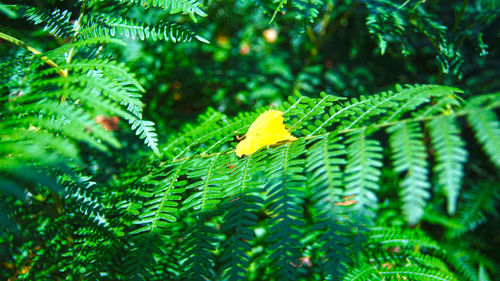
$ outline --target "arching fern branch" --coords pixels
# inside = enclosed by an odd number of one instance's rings
[[[134,39],[138,36],[142,41],[149,37],[153,40],[162,40],[175,42],[188,42],[196,39],[202,42],[208,43],[207,40],[195,34],[183,26],[173,23],[165,22],[152,25],[144,23],[141,23],[134,19],[130,19],[123,17],[110,16],[106,14],[94,13],[85,15],[81,29],[78,36],[82,39],[86,39],[96,37],[113,37],[117,35],[121,35],[125,37]]]
[[[343,184],[341,167],[345,165],[347,161],[342,157],[346,154],[345,145],[341,144],[340,139],[332,134],[325,134],[320,138],[314,140],[313,145],[307,150],[307,172],[313,176],[309,178],[307,185],[312,189],[311,193],[316,207],[323,212],[329,212],[334,203],[340,202],[340,198],[343,192],[341,188]]]

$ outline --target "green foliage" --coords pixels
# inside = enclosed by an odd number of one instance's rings
[[[432,136],[433,146],[436,151],[437,164],[434,168],[438,175],[438,181],[448,196],[447,200],[448,206],[448,213],[453,215],[456,210],[456,202],[458,197],[461,185],[461,181],[463,177],[463,165],[467,158],[467,152],[464,148],[464,143],[459,135],[460,131],[455,122],[452,118],[443,117],[441,118],[437,118],[429,122],[430,132]]]
[[[346,180],[345,196],[354,196],[355,203],[354,208],[361,214],[370,217],[374,217],[378,204],[375,192],[380,189],[378,184],[381,172],[382,162],[380,160],[382,157],[381,153],[382,149],[379,142],[375,140],[370,140],[366,139],[365,130],[352,133],[349,140],[349,145],[347,149],[348,155],[348,163],[345,171],[346,175],[345,182]]]
[[[423,135],[417,123],[402,123],[391,127],[388,131],[392,134],[390,141],[393,152],[393,160],[396,173],[406,173],[404,180],[401,183],[401,196],[403,199],[403,211],[407,219],[410,224],[416,224],[420,219],[423,214],[423,209],[426,204],[425,200],[431,196],[428,190],[430,186],[427,176],[427,172],[426,151],[422,139]]]
[[[14,280],[492,280],[499,275],[497,244],[500,152],[499,92],[498,75],[498,9],[496,1],[444,3],[437,1],[299,1],[201,2],[194,0],[82,0],[74,2],[46,1],[0,5],[0,13],[8,18],[0,23],[0,190],[3,199],[0,209],[0,278]],[[257,116],[271,106],[283,111],[284,125],[298,140],[277,143],[239,159],[233,150]],[[190,20],[196,23],[196,32],[187,24]]]

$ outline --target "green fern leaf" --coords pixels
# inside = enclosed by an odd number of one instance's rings
[[[149,38],[156,40],[172,41],[173,43],[180,42],[188,42],[194,39],[204,42],[207,40],[196,35],[194,33],[183,26],[173,23],[164,22],[155,25],[151,25],[144,23],[137,22],[136,20],[119,17],[114,17],[104,14],[95,13],[93,14],[85,15],[85,25],[83,25],[79,33],[79,37],[83,39],[88,39],[94,37],[113,37],[118,34],[128,38],[134,39],[138,37],[142,40]]]
[[[477,139],[494,164],[498,167],[500,167],[500,123],[495,115],[494,111],[486,110],[481,110],[468,115],[468,120],[474,130]]]
[[[303,152],[304,145],[298,140],[291,144],[287,144],[271,151],[271,158],[268,170],[268,195],[267,204],[270,204],[269,210],[272,215],[269,240],[271,244],[268,249],[269,253],[269,258],[273,263],[275,267],[277,278],[282,279],[293,280],[297,279],[297,272],[292,264],[297,264],[300,256],[299,249],[301,245],[297,238],[301,235],[299,229],[303,224],[302,217],[302,208],[300,205],[302,198],[301,194],[305,184],[305,178],[301,173],[303,169],[304,160],[298,158]]]
[[[159,255],[164,254],[164,243],[158,233],[150,232],[146,232],[131,239],[132,244],[126,257],[123,268],[127,280],[142,281],[151,280],[154,276],[152,269],[156,264],[155,253]]]
[[[409,224],[414,225],[419,221],[423,214],[426,201],[430,196],[428,189],[430,188],[427,176],[427,155],[425,147],[422,140],[423,136],[420,127],[418,123],[407,123],[406,122],[390,127],[386,130],[391,133],[390,140],[390,144],[393,151],[392,157],[395,171],[399,173],[405,173],[405,176],[401,183],[401,195],[403,202],[403,213]]]
[[[227,237],[222,246],[224,250],[221,259],[223,263],[222,267],[224,280],[245,280],[248,273],[248,269],[250,265],[250,257],[246,252],[251,249],[250,243],[255,237],[253,228],[257,223],[257,217],[255,211],[260,209],[263,201],[257,194],[262,192],[262,183],[253,179],[255,173],[265,169],[261,162],[266,153],[258,153],[240,160],[234,169],[234,174],[235,182],[234,187],[229,187],[232,197],[228,198],[228,202],[224,207],[230,209],[224,217],[224,221],[221,227],[221,231],[226,233]]]
[[[382,166],[382,148],[377,140],[372,140],[366,139],[366,131],[362,130],[358,132],[351,133],[347,142],[349,145],[347,149],[347,164],[345,172],[345,179],[346,185],[345,196],[354,197],[355,202],[353,208],[363,216],[373,218],[378,207],[376,191],[380,190],[379,181],[381,173],[380,169]]]
[[[157,134],[155,132],[154,123],[150,121],[138,119],[131,123],[131,128],[132,130],[136,130],[136,135],[139,135],[141,139],[144,139],[144,143],[149,147],[155,152],[155,154],[159,155],[158,144]]]
[[[208,15],[198,7],[202,4],[196,0],[118,0],[119,2],[128,3],[132,3],[137,4],[144,7],[159,7],[163,9],[168,10],[171,14],[175,14],[180,13],[189,14],[192,18],[196,15],[204,17]]]
[[[223,172],[227,167],[228,155],[217,154],[207,159],[196,159],[194,163],[190,165],[189,177],[196,181],[185,188],[194,190],[194,193],[183,202],[183,209],[189,209],[191,208],[198,212],[208,211],[220,202],[223,197],[223,188],[227,182],[228,178]]]
[[[164,179],[160,180],[148,180],[148,183],[154,185],[154,190],[141,192],[141,195],[146,196],[148,201],[143,204],[144,208],[140,213],[137,220],[133,223],[143,225],[138,229],[129,234],[135,234],[145,232],[154,232],[160,229],[166,228],[169,224],[177,221],[177,218],[172,214],[177,211],[178,203],[177,201],[181,200],[181,194],[186,190],[182,187],[188,182],[179,179],[180,176],[187,161],[184,161],[173,167],[167,167],[167,169],[171,169]]]
[[[342,157],[345,153],[345,146],[339,143],[339,137],[334,137],[331,133],[323,136],[310,147],[307,152],[307,165],[306,172],[311,175],[307,184],[312,193],[312,200],[314,200],[316,208],[323,211],[327,211],[333,209],[334,203],[340,201],[342,181],[341,166],[345,165],[346,161]]]
[[[288,129],[291,133],[292,132],[302,129],[302,128],[306,122],[312,119],[316,116],[324,114],[325,108],[332,106],[333,102],[343,99],[334,96],[328,95],[321,93],[322,99],[314,99],[303,97],[297,92],[296,94],[301,102],[295,105],[298,109],[302,110],[297,110],[291,107],[287,109],[284,113],[284,118],[288,118],[291,125]],[[304,129],[300,132],[304,135],[312,135],[311,131]],[[295,119],[290,117],[295,116]]]
[[[198,280],[202,281],[209,280],[214,280],[214,263],[215,257],[213,253],[216,249],[214,245],[219,241],[216,237],[218,231],[212,226],[206,225],[205,222],[206,217],[204,213],[201,213],[194,218],[197,220],[196,224],[191,228],[187,230],[188,235],[184,238],[182,250],[185,261],[182,265],[184,269],[183,280]]]
[[[465,145],[459,134],[460,130],[456,125],[453,118],[449,117],[441,117],[433,120],[429,123],[433,146],[434,146],[437,160],[437,165],[435,166],[435,170],[438,176],[438,181],[440,185],[445,191],[448,197],[448,214],[453,215],[456,211],[456,205],[461,186],[461,181],[463,177],[463,165],[467,158],[468,153],[464,148]]]
[[[21,9],[21,13],[27,20],[32,22],[37,25],[40,24],[44,24],[43,30],[48,32],[53,35],[58,37],[67,38],[74,36],[73,26],[70,22],[71,12],[66,10],[60,10],[56,8],[51,11],[39,8],[34,7],[30,7],[22,6]]]

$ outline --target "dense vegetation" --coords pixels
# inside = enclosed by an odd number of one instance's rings
[[[497,211],[500,198],[500,2],[494,0],[462,1],[315,0],[243,1],[152,0],[1,1],[0,6],[0,236],[0,280],[496,280],[500,273],[500,219]],[[286,127],[297,140],[279,143],[242,158],[235,156],[235,146],[256,118],[271,107],[282,111]]]

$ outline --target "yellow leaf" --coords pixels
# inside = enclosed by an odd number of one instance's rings
[[[251,125],[245,136],[247,137],[239,143],[236,148],[236,156],[241,157],[244,155],[251,155],[261,148],[276,144],[283,141],[291,141],[296,140],[285,127],[282,116],[283,112],[276,110],[269,110],[258,116],[258,117]]]

